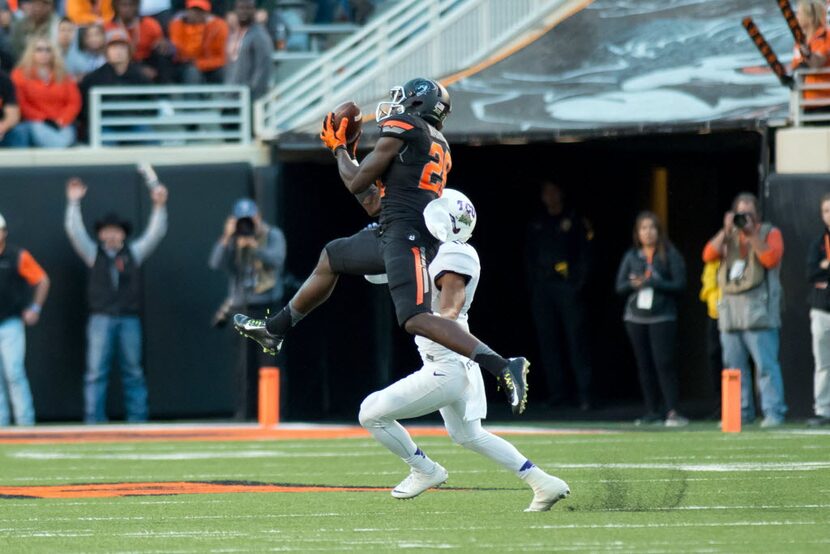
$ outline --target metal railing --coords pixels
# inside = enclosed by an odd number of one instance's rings
[[[821,69],[797,69],[793,75],[794,83],[790,97],[790,118],[793,125],[797,127],[807,123],[818,123],[825,122],[830,124],[830,69],[823,68]],[[806,82],[808,76],[816,76],[816,80],[812,78],[810,83]]]
[[[213,143],[251,144],[251,124],[250,93],[248,87],[235,85],[200,85],[196,86],[161,86],[95,87],[90,90],[88,119],[90,147],[127,144],[136,145],[183,145]]]
[[[352,100],[363,106],[387,96],[390,87],[418,76],[439,78],[468,67],[515,38],[518,33],[542,19],[567,0],[400,0],[380,16],[277,86],[255,103],[254,118],[256,136],[265,139],[274,139],[281,133],[321,119],[325,113],[344,100]]]

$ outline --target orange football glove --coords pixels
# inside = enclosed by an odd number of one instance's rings
[[[338,128],[334,130],[334,113],[330,112],[324,119],[320,137],[326,147],[332,151],[336,156],[336,151],[341,147],[346,149],[346,134],[348,123],[348,118],[343,118]]]

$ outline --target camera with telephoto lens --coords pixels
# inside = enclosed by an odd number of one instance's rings
[[[746,227],[752,220],[752,214],[745,212],[738,212],[734,214],[733,222],[736,228],[742,229]]]
[[[255,235],[255,225],[253,219],[249,217],[245,217],[237,219],[235,229],[234,236],[239,237],[251,237]]]

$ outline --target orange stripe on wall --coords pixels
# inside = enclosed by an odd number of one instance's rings
[[[424,286],[422,264],[420,250],[418,247],[413,247],[412,250],[415,260],[415,267],[417,295],[416,304],[419,305],[423,304]]]
[[[584,0],[573,6],[563,6],[556,11],[562,11],[556,15],[542,28],[531,32],[521,39],[494,55],[471,67],[446,77],[440,80],[441,84],[446,87],[464,78],[472,75],[484,70],[510,56],[533,43],[561,22],[584,9],[594,1],[592,0]]]

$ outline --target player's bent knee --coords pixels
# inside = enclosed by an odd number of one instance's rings
[[[454,425],[447,428],[448,434],[454,443],[468,449],[487,436],[488,433],[481,428],[480,420],[466,422],[462,425]]]
[[[372,427],[376,427],[380,426],[380,416],[379,411],[377,408],[379,403],[378,400],[379,393],[375,392],[367,397],[361,404],[358,418],[361,426],[365,428]]]

